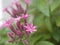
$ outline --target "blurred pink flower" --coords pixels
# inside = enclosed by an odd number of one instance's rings
[[[8,14],[12,15],[10,11],[9,12],[8,7],[7,7],[5,8],[4,8],[3,12],[7,12]]]
[[[28,25],[24,26],[26,29],[26,31],[32,33],[36,31],[36,26],[35,26],[32,24],[26,24]]]
[[[22,18],[26,19],[28,16],[28,14],[22,14]]]
[[[21,32],[20,31],[16,31],[18,36],[22,35],[21,34]]]
[[[22,6],[19,1],[20,0],[17,0],[12,3],[12,4],[16,6],[19,12],[22,13],[24,12],[24,10]]]
[[[10,15],[15,18],[19,17],[22,13],[23,15],[25,11],[21,5],[18,0],[16,1],[14,1],[10,6],[6,7],[3,11],[8,13]],[[14,7],[15,5],[16,7],[17,8]],[[9,9],[10,7],[11,11]]]
[[[22,14],[22,16],[21,16],[24,20],[25,26],[27,23],[28,14]]]
[[[19,16],[18,18],[14,18],[15,21],[20,21],[21,18],[23,18]]]
[[[1,26],[0,25],[1,29],[3,27],[9,27],[12,32],[13,33],[9,32],[8,34],[11,40],[8,41],[11,42],[12,42],[17,39],[15,39],[16,34],[18,36],[16,38],[19,40],[20,37],[22,40],[25,35],[25,32],[27,37],[26,38],[28,38],[28,36],[32,33],[36,31],[36,26],[35,26],[32,24],[28,24],[27,20],[28,16],[27,12],[28,14],[28,7],[31,2],[31,0],[24,0],[26,4],[26,8],[25,10],[19,2],[19,0],[15,0],[12,4],[3,10],[5,12],[6,12],[12,16],[12,18],[7,21]],[[26,43],[26,45],[30,45],[28,40],[24,40],[24,43]],[[15,28],[12,23],[14,22],[15,20],[15,25],[16,23],[15,27],[16,26]],[[21,19],[25,20],[23,22],[23,23],[22,25]],[[10,11],[8,7],[12,8],[11,9],[11,11]],[[15,5],[16,7],[17,8],[14,7]]]
[[[27,40],[23,40],[21,41],[27,45],[30,45],[29,41],[26,39]]]
[[[0,29],[7,27],[13,22],[13,18],[10,19],[4,23],[5,24],[0,25]]]
[[[8,35],[12,40],[14,37],[13,33],[9,32],[8,31]]]
[[[31,2],[31,0],[25,0],[26,4],[28,4],[28,6]]]

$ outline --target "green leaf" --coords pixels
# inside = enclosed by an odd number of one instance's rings
[[[56,28],[55,29],[52,33],[52,37],[58,42],[60,42],[60,29]]]
[[[40,36],[40,31],[38,31],[36,32],[31,35],[30,35],[29,39],[30,45],[35,45],[33,44],[43,36],[41,34]]]
[[[5,44],[8,45],[16,45],[18,44],[10,43]]]
[[[53,22],[54,20],[56,24],[59,28],[60,26],[60,6],[56,9],[55,10],[52,15],[53,15]]]
[[[23,41],[20,41],[20,45],[25,45],[21,42]]]
[[[48,0],[39,0],[39,3],[37,7],[38,7],[38,8],[44,15],[49,16],[50,16],[49,11]]]
[[[46,27],[50,33],[51,31],[52,33],[52,29],[53,30],[50,18],[49,17],[45,19],[45,23]]]
[[[51,38],[50,34],[42,32],[39,31],[41,30],[37,30],[37,32],[36,32],[31,35],[30,35],[29,40],[30,44],[33,45],[34,45],[40,41],[47,40]]]
[[[39,15],[35,16],[33,23],[34,21],[34,23],[37,27],[41,27],[41,26],[44,22],[44,15],[40,14],[42,15]]]
[[[56,18],[56,24],[59,28],[60,26],[60,15],[57,15]]]
[[[52,0],[51,9],[51,11],[54,11],[60,4],[60,0]]]
[[[46,41],[41,41],[36,44],[37,45],[55,45],[53,43]]]

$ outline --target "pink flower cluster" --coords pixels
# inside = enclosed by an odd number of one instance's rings
[[[9,8],[6,8],[3,10],[12,16],[12,18],[5,22],[7,23],[3,24],[4,25],[6,26],[4,27],[9,27],[10,28],[12,32],[9,32],[8,34],[11,40],[8,42],[13,42],[15,39],[17,35],[18,39],[20,38],[24,38],[22,37],[26,34],[27,37],[32,33],[36,31],[36,26],[35,26],[31,23],[32,24],[28,24],[27,19],[29,15],[27,13],[27,8],[25,11],[23,8],[19,2],[20,1],[16,1],[11,4],[14,4],[10,6],[11,10],[11,11],[10,13]],[[25,0],[26,4],[29,4],[30,2],[30,0]],[[16,25],[16,27],[15,29],[12,23],[15,21]],[[12,6],[15,5],[17,9],[16,9]],[[22,25],[21,21],[23,19],[24,20]]]

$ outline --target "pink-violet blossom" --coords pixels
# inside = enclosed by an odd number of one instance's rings
[[[31,2],[31,0],[25,0],[25,2],[28,6]]]
[[[36,31],[36,26],[35,26],[32,24],[26,24],[28,25],[24,26],[26,29],[26,31],[32,33]]]
[[[5,25],[5,27],[9,27],[11,31],[13,31],[8,33],[9,37],[11,38],[11,40],[9,40],[9,42],[13,42],[14,39],[16,38],[14,36],[17,36],[18,41],[20,38],[23,39],[23,37],[26,35],[27,36],[36,31],[38,31],[36,30],[36,26],[33,25],[32,23],[31,24],[28,24],[27,19],[29,17],[29,14],[27,13],[28,7],[27,6],[25,10],[23,9],[22,5],[19,3],[19,0],[16,0],[12,3],[12,5],[10,5],[10,8],[11,8],[11,12],[10,12],[8,7],[3,10],[6,11],[8,14],[10,14],[12,18],[10,20],[6,21],[6,23],[4,23],[2,27]],[[31,3],[31,0],[24,0],[26,4],[28,6]],[[26,45],[30,45],[28,40],[25,40],[23,42],[26,43]],[[16,23],[15,23],[16,24],[16,28],[14,28],[14,26],[12,24],[15,21]],[[23,22],[24,24],[21,23],[21,19],[25,20]],[[13,5],[15,5],[17,7],[17,9],[14,8]],[[14,33],[12,34],[12,33]],[[13,35],[14,34],[14,35]]]

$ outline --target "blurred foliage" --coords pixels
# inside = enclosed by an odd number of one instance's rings
[[[30,42],[30,45],[60,45],[60,0],[32,0],[32,2],[29,8],[28,13],[33,15],[34,17],[33,22],[37,27],[37,32],[34,33],[29,36],[31,37],[28,38]],[[0,30],[0,45],[16,45],[14,44],[7,43],[8,38],[9,39],[6,32],[6,29],[2,29],[4,30]],[[8,30],[9,30],[9,29],[8,28]],[[21,43],[21,45],[22,45],[22,44]]]

